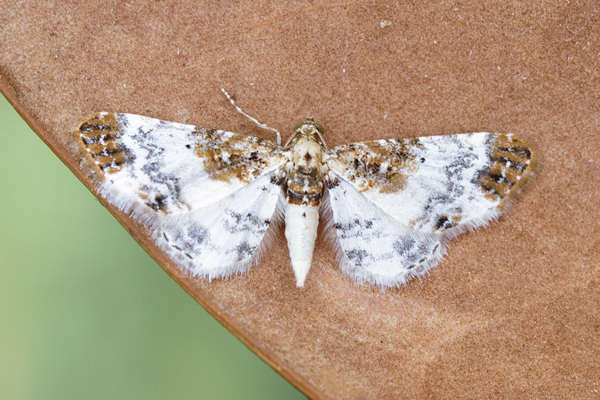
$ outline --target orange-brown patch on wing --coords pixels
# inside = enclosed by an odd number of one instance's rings
[[[111,139],[110,139],[104,143],[97,142],[95,143],[91,143],[86,146],[88,150],[92,157],[100,155],[104,153],[108,153],[112,154],[120,149],[120,145],[116,141]]]
[[[194,133],[202,135],[202,140],[198,142],[195,148],[195,152],[203,161],[206,172],[210,174],[213,179],[221,180],[229,183],[234,178],[244,183],[248,183],[258,177],[263,169],[269,166],[269,162],[264,156],[274,150],[275,146],[261,139],[238,135],[234,135],[226,139],[210,131],[199,131]]]
[[[410,152],[411,148],[418,145],[418,139],[414,138],[403,143],[382,143],[377,141],[361,143],[360,145],[348,145],[337,151],[337,159],[345,166],[347,178],[356,183],[361,191],[377,189],[382,193],[393,193],[403,189],[411,173],[417,169],[416,156]]]
[[[388,173],[389,177],[379,185],[379,189],[381,193],[393,193],[398,191],[402,189],[405,185],[407,181],[408,175],[404,173],[395,172],[393,173]]]
[[[105,169],[110,168],[116,168],[120,169],[120,167],[125,161],[125,155],[121,152],[117,152],[119,153],[115,153],[108,155],[102,155],[95,157],[93,157],[96,164],[100,168],[104,171]]]
[[[524,140],[511,134],[499,134],[494,141],[490,153],[491,162],[490,167],[486,173],[481,175],[479,181],[486,196],[493,200],[500,200],[499,208],[502,209],[511,198],[518,194],[531,175],[536,162],[536,154],[530,145]]]
[[[126,160],[126,156],[117,139],[120,134],[118,128],[118,124],[114,113],[96,113],[82,120],[78,125],[74,132],[75,138],[81,150],[99,178],[103,181],[105,173],[113,173],[121,170],[121,166]]]
[[[490,166],[490,174],[498,175],[500,176],[504,173],[508,181],[514,182],[518,181],[520,176],[522,176],[522,172],[514,166],[508,166],[504,163],[499,162],[497,161],[493,161]]]

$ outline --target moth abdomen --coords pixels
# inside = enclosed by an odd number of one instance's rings
[[[284,188],[284,192],[288,203],[295,204],[301,204],[318,207],[319,206],[322,198],[324,186],[322,179],[318,179],[314,177],[301,174],[295,174],[292,178],[288,179]]]

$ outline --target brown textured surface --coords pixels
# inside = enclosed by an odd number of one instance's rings
[[[42,138],[90,188],[89,172],[79,168],[79,153],[70,133],[79,119],[97,110],[128,112],[268,137],[232,109],[218,90],[224,85],[251,114],[285,132],[309,114],[322,124],[330,146],[357,140],[486,130],[515,131],[532,143],[541,155],[536,179],[510,212],[490,228],[452,240],[447,258],[427,278],[387,292],[352,284],[332,262],[332,252],[320,242],[304,290],[296,290],[283,239],[277,240],[265,262],[243,277],[209,283],[186,279],[154,248],[143,231],[119,213],[114,214],[179,283],[239,337],[308,395],[317,398],[559,398],[596,399],[600,397],[600,271],[600,174],[600,133],[600,18],[597,2],[496,2],[486,4],[442,1],[434,5],[394,5],[383,2],[254,2],[252,6],[229,2],[105,2],[100,6],[48,1],[45,6],[0,1],[0,69],[3,91]]]

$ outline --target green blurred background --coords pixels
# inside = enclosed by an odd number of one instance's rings
[[[299,399],[304,397],[221,326],[175,283],[156,264],[29,128],[0,94],[0,178],[2,182],[0,200],[0,317],[0,399]]]

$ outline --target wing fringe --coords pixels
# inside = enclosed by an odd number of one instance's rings
[[[330,195],[326,189],[323,200],[320,210],[320,215],[322,227],[320,234],[324,241],[333,250],[337,263],[342,271],[355,283],[360,285],[369,284],[374,285],[383,290],[387,289],[400,287],[408,283],[410,280],[424,276],[441,261],[446,254],[446,238],[442,236],[439,238],[440,248],[434,257],[428,260],[427,265],[420,270],[407,272],[398,274],[392,278],[375,274],[362,269],[361,274],[355,274],[356,267],[348,258],[342,248],[334,226],[335,223],[331,206]],[[403,270],[403,266],[399,266],[399,270]],[[373,204],[373,207],[380,208]]]

